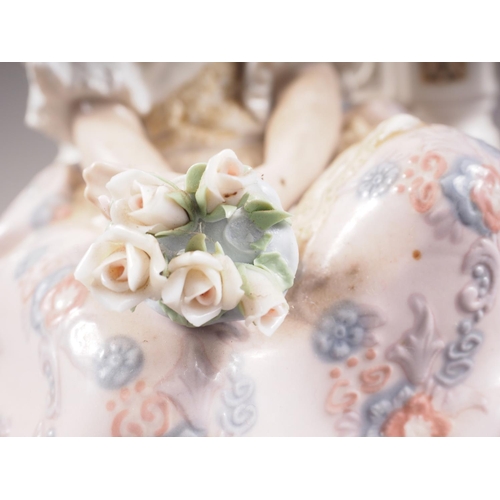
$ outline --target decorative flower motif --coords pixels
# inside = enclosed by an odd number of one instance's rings
[[[448,435],[451,430],[451,422],[447,417],[439,413],[433,408],[430,395],[419,393],[410,398],[403,407],[392,413],[382,427],[382,431],[383,435],[391,437],[443,437]]]
[[[395,183],[399,176],[400,170],[398,166],[390,162],[384,162],[376,166],[363,176],[358,186],[358,192],[361,197],[366,198],[372,198],[381,196],[387,192],[391,186]]]
[[[121,226],[111,226],[89,249],[75,271],[75,278],[89,288],[94,295],[102,301],[105,306],[113,310],[122,311],[133,308],[141,302],[147,299],[159,299],[166,279],[162,274],[165,269],[165,260],[158,243],[154,236],[134,231]]]
[[[460,220],[465,226],[469,226],[482,235],[487,235],[491,232],[500,232],[500,173],[489,165],[481,165],[475,160],[468,158],[463,158],[451,172],[441,179],[442,190],[446,197],[451,201]]]
[[[98,384],[107,389],[117,389],[127,384],[139,375],[144,362],[144,356],[139,346],[132,338],[122,336],[109,338],[96,354],[95,361],[95,374]]]
[[[439,186],[434,180],[426,180],[422,177],[418,177],[412,180],[409,190],[409,195],[410,203],[417,212],[424,213],[430,210],[434,205],[439,194]]]
[[[66,316],[74,309],[82,305],[85,301],[89,292],[80,282],[76,281],[73,275],[69,274],[45,295],[39,308],[44,312],[46,327],[51,327],[55,325]]]
[[[245,265],[238,267],[243,278],[243,287],[245,293],[241,301],[241,308],[246,320],[246,324],[248,325],[253,323],[259,331],[268,336],[272,335],[283,322],[288,313],[289,307],[279,283],[270,272],[252,265]]]
[[[365,427],[362,432],[362,435],[373,437],[381,437],[381,428],[393,412],[403,406],[415,393],[413,386],[403,383],[390,388],[382,394],[378,393],[372,398],[368,400],[364,406],[364,417]]]
[[[471,195],[471,199],[478,207],[482,213],[484,222],[488,229],[495,233],[500,232],[500,173],[490,165],[484,165],[483,178],[472,188]]]
[[[180,190],[152,174],[138,170],[130,169],[113,176],[105,186],[112,197],[106,200],[101,195],[100,202],[104,209],[109,205],[109,214],[112,221],[118,224],[145,232],[156,233],[176,229],[186,225],[190,222],[190,218],[186,210],[189,200],[183,198]]]
[[[210,159],[203,174],[196,194],[196,198],[202,210],[205,209],[207,214],[211,213],[221,204],[236,206],[238,204],[245,193],[245,188],[250,184],[256,182],[257,178],[250,168],[242,164],[232,150],[226,149],[214,156]]]
[[[271,334],[283,320],[289,308],[283,296],[292,285],[297,268],[298,250],[291,226],[286,220],[291,216],[283,210],[277,194],[248,167],[243,165],[232,151],[224,150],[205,163],[193,164],[184,175],[170,181],[138,170],[119,171],[117,166],[96,163],[84,172],[87,184],[86,195],[112,222],[105,233],[89,250],[78,267],[75,276],[109,307],[119,311],[134,307],[142,301],[150,299],[150,306],[179,324],[197,327],[216,322],[241,320],[244,313],[266,333]],[[248,265],[257,267],[274,282],[269,289],[259,282],[256,291],[246,288],[245,308],[240,302],[244,294],[241,277],[235,265]]]
[[[357,305],[349,301],[344,301],[337,304],[325,315],[321,319],[313,336],[313,340],[315,348],[319,355],[326,360],[331,361],[337,361],[346,358],[366,341],[367,333],[372,329],[379,326],[383,323],[376,314],[370,311],[363,310]]]
[[[408,168],[404,174],[404,178],[412,178],[411,182],[408,189],[409,193],[409,199],[412,206],[418,213],[426,213],[434,206],[440,194],[440,190],[438,180],[443,176],[447,169],[448,165],[444,157],[439,154],[432,151],[427,151],[422,158],[417,157],[413,157],[409,160],[413,163],[418,163],[417,173],[416,177],[413,167]]]
[[[171,260],[168,266],[168,278],[161,295],[163,303],[168,307],[185,318],[193,326],[202,326],[217,316],[223,311],[229,311],[237,306],[244,293],[241,289],[242,281],[234,263],[230,258],[222,254],[211,254],[199,250],[195,250],[180,255]]]
[[[134,437],[153,436],[157,437],[164,436],[169,431],[170,423],[170,402],[167,396],[157,392],[152,388],[147,386],[145,380],[140,380],[135,383],[133,388],[126,387],[122,387],[119,392],[119,401],[111,399],[106,404],[106,409],[114,415],[111,425],[111,435],[114,437]]]

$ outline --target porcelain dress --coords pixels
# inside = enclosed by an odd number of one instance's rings
[[[361,142],[340,154],[291,209],[301,259],[295,283],[287,296],[291,313],[270,338],[238,321],[193,329],[180,326],[142,303],[132,312],[107,311],[73,275],[88,246],[105,230],[107,220],[85,197],[78,150],[67,145],[52,165],[41,171],[4,214],[0,224],[0,281],[3,291],[0,306],[0,434],[52,436],[459,436],[500,434],[498,267],[500,263],[500,151],[446,126],[427,125],[408,115],[398,115],[382,123]],[[90,97],[121,102],[139,114],[152,144],[178,173],[225,148],[232,148],[246,165],[261,165],[264,129],[279,83],[276,69],[228,64],[199,64],[179,68],[130,65],[29,67],[32,84],[27,122],[53,135],[61,143],[70,142],[67,123],[71,103]],[[66,91],[52,91],[58,84]]]

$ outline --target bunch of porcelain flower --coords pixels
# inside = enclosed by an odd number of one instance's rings
[[[288,305],[284,296],[287,289],[292,285],[294,276],[276,251],[252,264],[235,262],[225,254],[220,244],[216,241],[214,253],[208,253],[204,234],[196,231],[200,220],[211,222],[229,218],[241,206],[256,226],[263,230],[288,218],[288,214],[261,195],[254,196],[258,176],[251,168],[243,165],[232,151],[224,150],[204,164],[193,165],[184,176],[169,182],[153,174],[138,170],[126,170],[112,177],[106,186],[109,196],[101,197],[99,201],[111,223],[105,233],[92,244],[75,271],[75,277],[84,284],[103,305],[112,310],[121,311],[134,308],[143,301],[152,300],[157,302],[165,314],[178,323],[196,327],[224,320],[225,313],[237,309],[248,324],[252,323],[264,334],[271,335],[283,321],[288,312]],[[192,234],[185,248],[168,261],[158,239],[181,234]]]

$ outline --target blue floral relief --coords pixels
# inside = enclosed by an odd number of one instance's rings
[[[344,359],[363,345],[371,340],[369,332],[383,323],[377,314],[363,306],[354,303],[350,301],[343,301],[334,305],[327,313],[323,315],[316,327],[313,337],[313,342],[315,350],[322,359],[326,361],[338,361]]]
[[[459,339],[448,344],[444,354],[444,363],[441,369],[435,376],[436,381],[442,385],[449,387],[456,385],[464,380],[470,373],[474,365],[473,357],[481,346],[484,336],[482,332],[474,328],[474,320],[466,319],[460,322],[457,328]]]
[[[440,180],[443,193],[452,204],[459,220],[466,226],[470,227],[482,235],[488,235],[491,231],[484,225],[482,212],[471,199],[471,190],[480,178],[483,177],[483,168],[478,160],[466,157],[468,158],[461,158],[448,174],[442,177],[441,182]]]
[[[74,266],[67,266],[56,271],[45,278],[38,284],[32,296],[30,316],[31,325],[35,331],[41,335],[45,333],[44,324],[44,316],[41,310],[41,303],[51,288],[52,288],[61,281],[69,274],[74,272]]]
[[[381,428],[384,423],[393,412],[403,406],[415,393],[415,387],[405,382],[397,385],[382,393],[377,394],[367,400],[363,408],[364,424],[362,435],[372,437],[378,437],[382,436],[381,432]]]
[[[381,196],[386,193],[399,177],[400,171],[399,167],[395,164],[391,162],[384,162],[369,170],[361,179],[358,186],[358,194],[364,198],[373,198]]]
[[[107,389],[117,389],[127,384],[139,375],[144,362],[144,355],[138,344],[133,339],[123,336],[118,336],[108,339],[105,343],[98,351],[95,358],[95,373],[98,384]]]

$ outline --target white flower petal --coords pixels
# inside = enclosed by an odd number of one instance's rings
[[[223,266],[223,270],[221,274],[222,284],[222,290],[221,305],[223,310],[231,310],[237,306],[244,294],[243,290],[241,288],[243,283],[240,275],[232,260],[227,255],[217,256]]]
[[[272,335],[277,328],[282,324],[288,312],[288,305],[280,289],[274,282],[270,273],[251,266],[245,266],[243,272],[245,273],[246,285],[250,290],[250,294],[245,294],[241,300],[242,308],[247,324],[254,323],[263,334],[268,336]]]
[[[285,301],[281,303],[270,308],[268,312],[255,321],[255,323],[260,332],[261,332],[267,336],[271,336],[278,328],[282,324],[288,313],[289,309],[288,303]]]
[[[228,149],[222,151],[211,158],[208,162],[200,184],[200,189],[205,189],[207,212],[210,213],[221,204],[237,205],[245,193],[245,187],[252,183],[256,182],[257,178],[250,168],[243,165],[239,160],[234,152]]]
[[[121,311],[131,308],[148,298],[157,300],[166,281],[165,277],[160,274],[165,267],[165,261],[157,240],[153,236],[136,232],[121,226],[111,226],[89,249],[80,262],[75,272],[75,277],[90,289],[94,296],[102,302],[108,308]]]
[[[196,269],[190,269],[186,277],[184,289],[184,293],[186,301],[190,301],[197,297],[202,295],[214,288],[214,284],[207,276],[203,271]]]
[[[188,302],[183,302],[181,306],[182,314],[191,324],[197,327],[201,326],[217,316],[221,311],[221,307],[214,305],[208,306],[204,306],[195,300]]]
[[[182,267],[189,267],[198,266],[210,268],[220,271],[222,270],[222,265],[215,257],[210,254],[206,252],[200,251],[195,251],[191,252],[187,252],[176,257],[170,261],[168,268],[169,271],[172,272]]]
[[[184,288],[185,278],[189,270],[186,268],[177,270],[169,276],[163,288],[161,296],[164,303],[169,307],[179,314],[182,314],[180,302],[180,297],[182,297]]]
[[[146,285],[150,274],[149,265],[150,260],[147,254],[143,250],[139,249],[128,243],[126,246],[127,261],[128,269],[128,283],[130,290],[134,292]]]
[[[238,304],[243,294],[241,288],[242,280],[233,262],[229,257],[221,255],[212,255],[206,252],[197,251],[183,253],[169,262],[168,269],[170,273],[162,293],[163,302],[169,307],[181,315],[194,326],[201,326],[219,315],[221,311],[234,309]]]
[[[189,222],[189,217],[186,211],[175,201],[167,195],[176,189],[152,174],[134,169],[130,169],[112,177],[106,186],[111,196],[111,205],[109,210],[110,218],[115,224],[119,224],[146,232],[156,232],[178,228]]]

